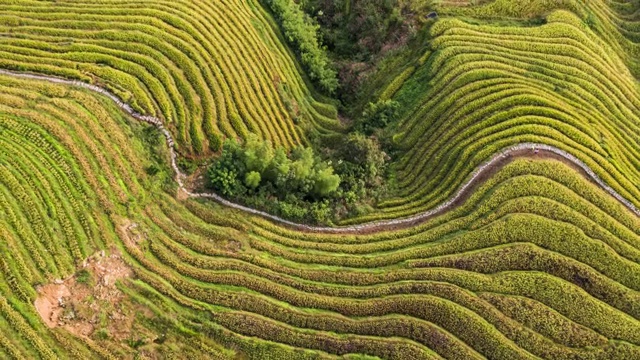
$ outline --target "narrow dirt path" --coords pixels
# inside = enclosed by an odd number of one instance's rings
[[[100,87],[79,81],[64,79],[50,76],[22,73],[0,69],[0,75],[4,75],[19,78],[45,81],[53,83],[80,87],[104,95],[113,101],[122,109],[136,119],[154,125],[163,133],[170,151],[171,165],[175,173],[175,179],[182,191],[190,197],[212,199],[226,206],[266,218],[290,227],[305,231],[327,233],[367,233],[385,230],[402,228],[411,226],[451,209],[462,202],[471,194],[473,189],[497,169],[517,157],[529,157],[533,156],[550,157],[564,162],[579,170],[589,179],[619,201],[631,211],[640,217],[640,210],[633,204],[600,179],[586,164],[572,155],[558,148],[549,145],[536,143],[522,143],[504,149],[497,153],[488,161],[479,166],[472,174],[468,181],[461,186],[453,197],[433,209],[405,218],[378,221],[343,227],[328,227],[310,226],[289,221],[268,213],[231,202],[214,193],[195,193],[188,190],[185,186],[183,180],[185,176],[177,166],[177,154],[174,147],[175,143],[171,134],[164,126],[162,120],[156,117],[139,114],[115,95]],[[533,149],[537,149],[538,153],[534,154]]]

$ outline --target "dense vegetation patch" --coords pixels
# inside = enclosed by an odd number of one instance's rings
[[[242,145],[234,140],[227,140],[224,144],[221,155],[213,162],[208,171],[209,182],[213,190],[229,198],[257,208],[263,209],[295,221],[326,223],[335,221],[352,212],[360,214],[370,211],[374,196],[383,194],[384,190],[383,178],[385,174],[387,157],[374,138],[368,138],[361,134],[354,134],[332,151],[328,160],[324,160],[309,147],[300,146],[289,152],[284,147],[274,147],[269,141],[262,141],[252,133]]]
[[[319,35],[332,56],[339,73],[340,89],[338,96],[344,103],[346,112],[353,116],[350,111],[353,104],[362,98],[360,93],[365,89],[368,77],[378,77],[377,72],[385,70],[382,64],[385,58],[400,53],[407,57],[407,46],[419,32],[421,27],[421,14],[426,14],[427,5],[414,0],[303,0],[300,7],[320,25]],[[390,72],[396,69],[385,69]]]
[[[335,71],[332,67],[332,63],[321,45],[317,32],[319,27],[313,23],[311,19],[305,12],[301,10],[298,4],[292,0],[265,0],[272,10],[281,24],[285,37],[297,51],[302,62],[305,66],[311,79],[315,81],[322,90],[330,94],[334,94],[338,86],[338,82]]]

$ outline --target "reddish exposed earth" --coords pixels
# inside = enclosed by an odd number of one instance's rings
[[[124,314],[120,305],[124,295],[116,286],[116,281],[132,277],[133,273],[127,264],[123,260],[117,251],[113,251],[108,255],[103,250],[86,259],[78,273],[64,280],[57,280],[53,283],[41,286],[37,290],[39,295],[34,304],[39,314],[47,325],[51,328],[61,327],[78,336],[89,337],[100,327],[106,323],[106,328],[111,338],[116,339],[123,339],[128,337],[132,326],[133,318]],[[107,316],[106,320],[102,317]]]

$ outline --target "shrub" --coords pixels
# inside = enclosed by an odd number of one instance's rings
[[[227,168],[223,166],[218,165],[222,163],[218,163],[209,170],[210,181],[214,188],[221,192],[224,195],[231,196],[236,194],[237,173],[233,170]]]
[[[76,280],[78,283],[85,284],[89,284],[91,280],[91,274],[85,269],[81,269],[76,275]]]
[[[255,134],[249,134],[245,143],[241,145],[234,140],[226,140],[221,156],[209,167],[210,186],[223,195],[234,198],[247,204],[281,212],[284,216],[299,219],[307,219],[309,212],[300,208],[310,207],[317,201],[332,196],[338,190],[341,180],[330,164],[321,160],[310,147],[296,147],[289,156],[285,149],[280,147],[274,149],[270,142],[260,140]],[[310,219],[328,219],[330,211],[316,210]],[[250,197],[243,197],[249,190],[253,190]],[[277,205],[272,202],[274,198],[280,200]]]
[[[370,136],[377,129],[383,129],[397,119],[399,108],[399,102],[392,100],[382,100],[375,103],[369,103],[363,112],[362,116],[356,125],[356,129]]]
[[[327,168],[318,171],[315,176],[314,183],[314,192],[317,196],[321,197],[325,197],[336,191],[340,183],[340,176],[333,174],[333,168],[329,167],[325,167]]]
[[[255,189],[259,186],[261,181],[261,177],[260,173],[255,171],[251,171],[245,175],[245,181],[244,181],[246,186],[251,189]]]
[[[186,158],[181,157],[177,159],[177,164],[185,173],[189,174],[193,174],[197,169],[197,164],[193,161]]]

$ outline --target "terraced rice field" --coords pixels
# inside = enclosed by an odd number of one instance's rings
[[[210,148],[218,148],[222,137],[243,137],[251,131],[286,148],[303,142],[305,137],[284,105],[286,101],[298,103],[300,122],[324,133],[340,127],[336,120],[333,106],[315,101],[303,81],[291,54],[283,45],[275,31],[273,21],[256,1],[235,1],[220,3],[208,1],[157,1],[127,2],[117,1],[69,1],[55,2],[23,1],[0,4],[0,42],[2,49],[0,66],[6,69],[34,72],[67,77],[104,86],[130,104],[136,111],[162,117],[171,129],[180,150],[186,155],[207,153]]]
[[[383,204],[384,212],[370,218],[390,218],[411,214],[436,205],[453,194],[475,168],[502,149],[523,142],[543,143],[562,149],[581,160],[609,185],[637,206],[640,202],[640,163],[638,158],[640,93],[635,79],[615,51],[597,37],[576,17],[568,12],[558,11],[547,16],[547,24],[534,28],[471,25],[455,19],[444,19],[433,26],[432,31],[436,37],[432,44],[433,52],[422,71],[431,79],[427,85],[422,84],[424,95],[399,126],[398,144],[406,150],[398,165],[401,191],[398,197]]]
[[[596,1],[590,6],[624,20],[611,29],[629,42],[622,50],[567,11],[548,13],[546,24],[534,27],[478,25],[443,16],[431,29],[434,36],[428,58],[404,84],[424,90],[402,119],[395,139],[404,152],[397,166],[401,193],[371,215],[350,221],[357,224],[420,215],[446,202],[470,182],[479,167],[505,149],[534,142],[544,152],[536,155],[524,147],[480,176],[456,205],[418,222],[337,233],[324,229],[309,231],[183,193],[176,178],[172,151],[162,131],[119,107],[113,99],[83,86],[0,71],[0,359],[201,358],[213,359],[640,359],[640,158],[640,89],[630,69],[633,20],[631,5]],[[305,142],[305,131],[293,123],[274,78],[282,80],[315,131],[329,135],[340,129],[330,107],[316,102],[267,13],[254,1],[164,3],[156,0],[135,2],[17,1],[0,5],[0,69],[78,80],[107,90],[131,106],[131,111],[163,120],[179,154],[206,154],[213,137],[240,136],[249,129],[286,147]],[[89,292],[73,303],[61,304],[53,289]],[[83,268],[93,276],[84,287]],[[50,309],[42,306],[52,291]],[[233,110],[241,120],[233,125]],[[403,88],[394,96],[402,102]]]

